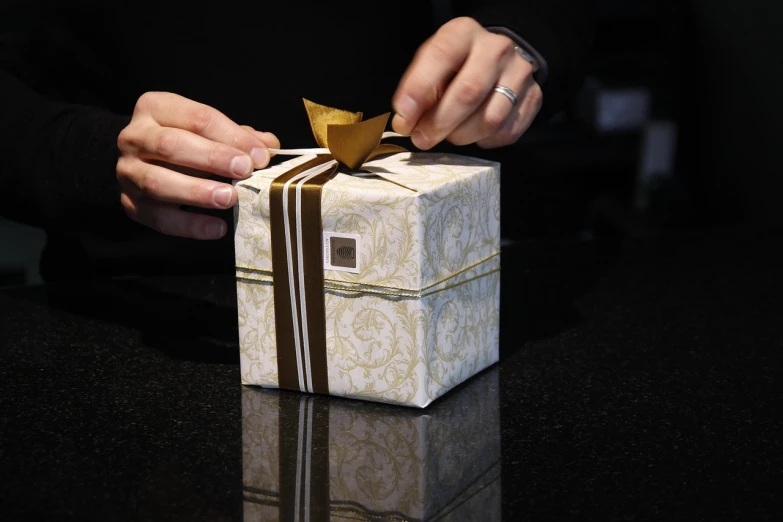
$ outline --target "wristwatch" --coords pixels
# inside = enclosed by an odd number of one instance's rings
[[[533,65],[534,73],[534,78],[539,85],[543,85],[547,78],[548,74],[548,70],[547,63],[543,56],[531,45],[517,34],[507,28],[499,26],[494,26],[490,27],[485,27],[488,31],[506,36],[516,43],[515,49],[522,57]]]

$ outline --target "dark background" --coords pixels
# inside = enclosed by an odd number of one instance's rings
[[[782,49],[783,3],[763,0],[634,1],[600,0],[595,40],[581,92],[552,123],[528,132],[517,149],[491,152],[503,165],[503,235],[508,238],[570,238],[589,241],[597,237],[647,237],[674,230],[713,228],[742,223],[761,228],[783,226],[783,212],[777,202],[783,194],[783,180],[776,156],[783,118],[778,51]],[[45,240],[43,233],[0,220],[0,285],[37,282],[37,253]],[[616,125],[605,124],[611,114]],[[627,105],[628,96],[637,101]]]
[[[783,3],[759,0],[745,2],[711,1],[641,1],[601,0],[589,75],[580,97],[567,109],[563,122],[548,131],[526,137],[530,167],[523,183],[525,206],[531,212],[510,235],[552,235],[651,234],[674,228],[700,228],[745,223],[760,227],[781,226],[783,218],[778,202],[783,192],[783,180],[775,153],[779,147],[783,110],[778,52],[782,49]],[[608,132],[595,123],[601,119],[595,98],[618,89],[631,89],[650,96],[647,122]],[[658,121],[676,130],[676,146],[670,168],[645,173],[643,152]],[[660,159],[665,153],[657,149],[651,156]]]

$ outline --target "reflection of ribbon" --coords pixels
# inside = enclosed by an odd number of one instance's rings
[[[274,179],[270,188],[270,222],[279,387],[289,389],[328,394],[322,244],[321,197],[322,187],[335,176],[342,165],[353,171],[369,160],[381,155],[406,151],[400,146],[380,143],[382,138],[395,133],[384,133],[389,113],[362,122],[362,114],[335,109],[304,100],[305,106],[316,141],[321,149],[283,150],[272,151],[281,154],[318,154],[315,158],[293,168]]]
[[[278,429],[279,451],[279,520],[297,522],[325,522],[329,520],[330,497],[329,492],[330,475],[329,460],[329,399],[318,397],[300,397],[298,401],[289,401],[284,408],[280,408]]]

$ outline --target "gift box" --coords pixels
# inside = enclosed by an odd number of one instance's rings
[[[401,148],[380,143],[386,118],[361,121],[361,115],[337,111],[339,118],[323,118],[335,110],[309,104],[308,112],[320,149],[293,151],[302,155],[260,171],[235,184],[240,198],[235,211],[236,274],[242,383],[297,390],[424,408],[445,392],[498,361],[500,243],[499,238],[500,202],[499,163],[456,155],[403,152]]]
[[[501,519],[501,444],[497,368],[492,368],[463,385],[425,411],[366,402],[335,400],[329,397],[242,387],[243,431],[243,483],[244,521],[294,520],[309,521],[389,520],[398,521],[423,520],[492,522]]]

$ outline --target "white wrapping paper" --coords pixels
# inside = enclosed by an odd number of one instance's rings
[[[356,272],[324,270],[327,353],[330,394],[423,408],[447,391],[498,360],[500,171],[497,163],[459,156],[425,153],[402,153],[365,163],[360,174],[341,173],[323,187],[322,199],[323,232],[360,237]],[[313,156],[299,158],[255,173],[252,177],[236,184],[240,199],[236,211],[235,239],[242,383],[270,387],[278,386],[269,213],[269,187],[274,178]]]

